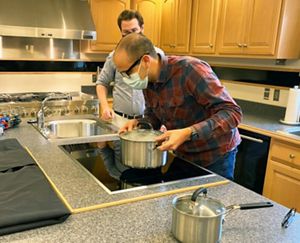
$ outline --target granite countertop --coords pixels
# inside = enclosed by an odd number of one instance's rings
[[[110,195],[88,174],[55,144],[45,139],[29,124],[22,122],[18,127],[7,130],[0,139],[11,138],[17,138],[20,143],[28,149],[72,208],[77,209],[85,208],[94,210],[84,210],[80,213],[73,214],[65,223],[37,229],[0,237],[1,242],[13,241],[28,242],[80,242],[84,241],[93,242],[176,242],[170,233],[171,219],[171,202],[174,195],[135,202],[101,209],[93,206],[173,190],[224,180],[221,176],[213,175],[199,179],[187,180],[168,185],[164,185]],[[281,229],[280,222],[289,209],[285,207],[275,203],[273,208],[244,211],[238,211],[228,216],[224,227],[223,242],[300,242],[299,213],[297,215],[294,223],[286,230]],[[225,205],[267,200],[261,196],[231,182],[229,184],[210,188],[209,195],[223,201]],[[244,110],[244,121],[255,123],[251,119]]]
[[[173,237],[171,233],[172,213],[172,200],[174,196],[159,198],[97,210],[73,215],[65,223],[0,237],[0,242],[9,242],[13,241],[24,242],[122,242],[177,242]],[[261,209],[242,211],[238,210],[228,215],[223,227],[222,242],[284,242],[295,243],[300,241],[300,217],[298,213],[289,228],[285,229],[281,229],[281,221],[289,209],[274,203],[274,207]],[[255,202],[268,200],[259,195],[241,187],[234,183],[208,189],[209,196],[222,201],[226,206],[231,204]]]

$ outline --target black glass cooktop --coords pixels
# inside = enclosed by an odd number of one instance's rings
[[[97,148],[91,148],[88,144],[83,144],[78,147],[78,145],[65,145],[61,147],[75,159],[98,180],[98,182],[106,187],[109,191],[113,192],[125,189],[134,188],[144,186],[175,181],[190,178],[208,175],[212,173],[204,169],[203,168],[185,160],[175,157],[169,167],[161,167],[153,169],[137,169],[131,168],[124,171],[118,179],[116,179],[110,176],[101,157],[97,152]]]

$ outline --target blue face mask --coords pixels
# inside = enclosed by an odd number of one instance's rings
[[[140,90],[145,89],[146,89],[148,85],[148,75],[143,79],[140,78],[139,72],[140,66],[137,72],[129,75],[129,78],[125,77],[123,77],[123,81],[128,85],[134,89]]]

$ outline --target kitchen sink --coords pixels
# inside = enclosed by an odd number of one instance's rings
[[[97,121],[88,119],[74,119],[72,120],[65,120],[51,121],[47,123],[45,127],[45,131],[48,135],[48,137],[62,138],[79,137],[92,136],[96,135],[100,135],[103,133],[102,128],[98,123],[97,125]]]
[[[293,128],[282,131],[278,131],[279,133],[283,133],[283,134],[291,136],[296,139],[300,139],[300,128],[298,127],[294,128]]]
[[[108,135],[113,140],[119,138],[117,133],[118,129],[110,123],[107,123],[97,118],[92,119],[90,118],[82,118],[78,119],[63,119],[46,121],[43,128],[38,128],[35,123],[34,126],[44,137],[52,141],[60,141],[65,144],[67,141],[72,143],[76,141],[76,142],[99,141],[106,140]]]
[[[293,135],[300,136],[300,130],[298,131],[290,131],[289,133]]]

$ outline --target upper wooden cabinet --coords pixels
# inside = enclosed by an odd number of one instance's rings
[[[109,52],[113,50],[118,42],[120,40],[121,36],[119,28],[117,24],[117,19],[120,13],[124,10],[130,8],[130,0],[90,0],[90,4],[92,15],[96,29],[97,35],[97,40],[88,42],[89,44],[87,51],[96,51]]]
[[[109,52],[113,50],[120,39],[121,35],[119,28],[117,24],[117,19],[119,15],[123,10],[128,9],[134,9],[139,11],[142,15],[144,19],[144,33],[147,37],[151,39],[155,45],[159,44],[160,23],[161,7],[161,0],[90,0],[90,6],[92,14],[93,19],[96,27],[97,36],[97,40],[93,41],[85,41],[82,45],[85,52]]]
[[[143,17],[144,21],[144,34],[152,41],[154,45],[158,46],[160,42],[160,37],[161,15],[161,1],[159,0],[132,0],[131,8],[139,11]]]
[[[162,10],[161,33],[161,47],[165,52],[172,53],[188,53],[189,51],[190,30],[191,22],[191,14],[192,0],[164,0],[162,3]]]
[[[216,49],[216,45],[217,25],[219,16],[221,0],[194,0],[193,3],[192,17],[191,32],[190,51],[193,53],[207,54],[211,54],[215,53]]]
[[[228,54],[233,55],[266,56],[278,58],[298,58],[299,52],[299,43],[296,42],[300,33],[299,27],[300,23],[298,16],[300,9],[300,1],[294,0],[222,0],[221,15],[218,32],[218,46],[217,50],[219,55]]]

